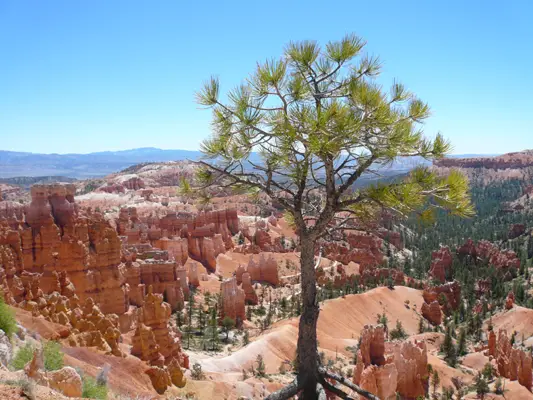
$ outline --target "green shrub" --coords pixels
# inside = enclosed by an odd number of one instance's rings
[[[23,369],[26,364],[32,360],[33,356],[34,349],[32,345],[27,344],[24,346],[19,348],[15,354],[11,361],[11,367],[15,370],[19,370]]]
[[[401,321],[397,320],[396,323],[396,327],[392,330],[390,332],[390,339],[392,340],[401,339],[399,340],[404,339],[408,337],[408,335],[404,329],[402,324]]]
[[[82,382],[83,386],[82,387],[82,397],[85,398],[103,400],[107,399],[108,391],[107,386],[103,385],[99,385],[94,378],[88,376],[84,376]]]
[[[57,342],[53,341],[46,341],[43,346],[44,366],[46,371],[52,371],[61,369],[64,365],[64,355],[61,349],[61,345]]]
[[[13,334],[17,332],[18,329],[17,326],[13,311],[10,308],[5,302],[1,294],[0,295],[0,329],[5,332],[8,337],[11,338]]]
[[[205,378],[205,376],[203,372],[201,364],[199,364],[198,362],[194,364],[193,365],[191,372],[191,378],[195,380],[204,380]]]

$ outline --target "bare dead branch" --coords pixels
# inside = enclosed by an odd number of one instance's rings
[[[286,400],[294,396],[302,389],[297,377],[296,377],[293,382],[281,389],[271,394],[264,399],[266,400]]]
[[[322,384],[318,383],[317,383],[316,387],[316,391],[318,399],[319,400],[327,400],[327,398],[326,393]]]
[[[324,379],[322,382],[322,384],[326,390],[330,391],[329,392],[333,393],[338,397],[344,400],[354,400],[356,399],[352,397],[340,389],[335,386],[331,384],[326,380]]]
[[[330,372],[323,368],[320,368],[319,371],[324,377],[332,379],[351,389],[357,393],[365,397],[370,400],[381,400],[377,396],[365,390],[343,377],[337,374]]]

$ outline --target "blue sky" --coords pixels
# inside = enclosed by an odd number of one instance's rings
[[[387,86],[396,78],[430,104],[433,114],[425,128],[430,136],[440,131],[454,143],[454,153],[498,153],[533,148],[533,1],[354,1],[202,1],[112,1],[0,0],[0,149],[49,153],[86,152],[147,147],[197,149],[200,141],[209,134],[210,112],[199,108],[194,102],[194,93],[211,74],[220,76],[223,90],[229,89],[253,71],[256,62],[280,55],[285,44],[291,40],[314,39],[323,43],[340,38],[347,32],[354,32],[367,39],[367,52],[380,56],[385,65],[379,81]]]

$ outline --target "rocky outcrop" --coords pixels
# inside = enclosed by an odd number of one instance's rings
[[[360,266],[359,272],[361,277],[360,282],[365,285],[384,283],[387,283],[387,281],[391,280],[393,285],[405,285],[405,276],[403,271],[391,268],[382,268],[372,267],[364,264]]]
[[[145,184],[143,180],[139,177],[135,176],[123,181],[122,184],[126,189],[133,190],[139,190],[144,188]]]
[[[382,239],[372,234],[357,231],[346,234],[345,240],[341,241],[323,242],[321,246],[324,256],[331,260],[338,261],[346,265],[351,262],[354,262],[364,266],[376,266],[381,265],[384,260],[382,250]]]
[[[508,310],[512,309],[515,303],[515,296],[513,291],[510,291],[507,296],[505,303],[505,308]]]
[[[189,257],[200,262],[207,268],[213,272],[216,268],[216,257],[220,254],[233,247],[232,236],[239,232],[239,223],[236,210],[232,209],[204,212],[196,215],[186,212],[170,212],[162,217],[151,215],[138,217],[135,208],[122,209],[116,222],[118,232],[128,238],[128,243],[148,242],[156,247],[167,251],[179,264],[184,265]]]
[[[494,357],[495,357],[499,375],[512,380],[518,380],[520,384],[530,390],[532,386],[532,358],[530,353],[513,347],[509,338],[505,330],[500,330],[498,336]]]
[[[422,304],[421,311],[422,316],[432,324],[436,326],[440,325],[442,322],[442,311],[439,302],[436,300],[430,303],[425,302]]]
[[[450,249],[446,246],[442,246],[439,250],[433,252],[431,257],[432,259],[431,265],[429,273],[433,278],[441,283],[445,282],[447,277],[451,275],[451,272],[453,261],[452,255]]]
[[[404,248],[404,245],[401,238],[400,232],[394,231],[388,229],[382,228],[380,228],[372,231],[376,234],[375,235],[379,237],[385,241],[393,245],[396,249],[400,250]]]
[[[522,152],[518,152],[508,153],[500,156],[492,157],[466,158],[444,158],[434,161],[434,165],[438,167],[457,168],[479,168],[499,170],[506,169],[520,169],[533,166],[533,151],[524,151]]]
[[[415,398],[425,395],[425,389],[427,381],[427,348],[423,342],[406,342],[400,343],[396,342],[385,348],[385,334],[383,326],[367,326],[362,329],[356,367],[354,371],[353,382],[382,399],[387,400],[395,399],[397,393],[407,398]]]
[[[437,300],[442,307],[444,312],[449,316],[453,311],[457,310],[460,305],[461,299],[461,284],[455,280],[452,282],[448,282],[441,285],[426,287],[423,292],[424,302],[429,304]]]
[[[5,270],[7,283],[11,286],[15,275],[20,275],[23,271],[42,274],[38,285],[44,293],[51,293],[56,280],[53,273],[62,271],[67,273],[70,280],[76,288],[77,295],[82,302],[91,297],[100,305],[103,312],[121,314],[128,310],[129,302],[120,252],[121,244],[118,235],[101,214],[94,212],[81,212],[74,202],[75,186],[55,184],[53,185],[36,185],[31,188],[32,201],[24,210],[23,216],[14,213],[0,224],[0,258]],[[18,219],[17,224],[13,222],[13,217]]]
[[[24,367],[24,371],[27,376],[35,381],[40,385],[49,387],[59,392],[68,397],[74,397],[78,398],[82,396],[82,381],[80,376],[74,368],[67,366],[55,371],[44,371],[44,365],[42,351],[38,350],[34,350],[34,354],[32,360]]]
[[[405,342],[395,344],[392,350],[394,364],[398,372],[396,392],[407,399],[414,399],[425,396],[428,379],[428,371],[427,373],[428,361],[427,350],[425,342],[416,340],[413,342]]]
[[[167,363],[173,358],[178,359],[179,363],[187,368],[188,366],[188,357],[181,351],[180,338],[179,334],[170,329],[169,322],[172,313],[170,305],[163,301],[163,296],[159,294],[154,294],[152,286],[150,286],[142,307],[138,308],[138,319],[139,323],[144,325],[152,330],[156,342],[159,347],[159,351],[165,359]]]
[[[142,306],[144,299],[146,288],[151,285],[154,292],[164,295],[166,302],[170,304],[173,310],[181,310],[189,293],[186,270],[175,261],[171,257],[167,250],[161,250],[154,248],[149,244],[139,244],[135,245],[124,245],[123,250],[123,258],[125,262],[125,271],[126,281],[129,286],[130,303],[137,306]]]
[[[54,273],[56,280],[52,286],[55,290],[50,294],[45,294],[40,288],[41,274],[24,272],[19,276],[14,276],[12,287],[4,286],[3,291],[4,296],[12,300],[12,304],[31,312],[34,317],[42,317],[49,321],[65,326],[64,330],[59,333],[61,338],[67,338],[69,346],[95,347],[107,354],[112,354],[118,356],[124,356],[119,347],[121,334],[119,328],[119,317],[115,314],[104,315],[91,298],[87,298],[83,307],[75,293],[75,289],[64,273]]]
[[[80,376],[77,371],[73,368],[68,366],[55,371],[51,371],[47,373],[47,376],[50,388],[51,388],[63,394],[68,397],[75,397],[77,398],[82,397],[82,381]]]
[[[164,393],[168,387],[173,384],[179,387],[184,387],[186,382],[180,367],[188,368],[189,364],[188,356],[182,353],[179,334],[171,329],[169,323],[171,316],[171,307],[163,301],[162,295],[154,294],[152,286],[150,286],[142,307],[138,309],[138,319],[139,323],[132,339],[132,355],[148,362],[151,366],[146,372],[149,376],[156,391],[160,394]]]
[[[112,314],[104,315],[90,297],[86,301],[81,312],[77,309],[66,313],[74,327],[68,341],[70,346],[95,347],[104,352],[110,354],[117,356],[124,356],[119,347],[119,343],[121,340],[121,333],[119,327],[119,316]]]
[[[258,303],[258,297],[252,284],[251,279],[249,273],[244,273],[242,276],[242,290],[244,291],[246,304],[255,305],[259,304]]]
[[[486,240],[481,240],[476,244],[469,238],[463,245],[457,248],[457,253],[461,258],[465,258],[476,264],[480,262],[489,264],[493,266],[504,273],[508,273],[510,269],[518,270],[520,267],[520,260],[514,251],[510,250],[501,250],[494,244]],[[507,274],[503,277],[511,278],[511,274]]]
[[[264,253],[260,255],[256,262],[253,255],[250,258],[246,268],[239,266],[236,271],[236,278],[238,283],[242,283],[242,276],[245,272],[249,274],[251,280],[255,282],[265,282],[277,287],[280,282],[278,272],[278,265],[271,253],[265,257]]]
[[[110,182],[105,185],[98,188],[97,190],[98,192],[113,193],[125,193],[125,189],[124,185],[111,183]]]
[[[132,345],[131,354],[147,362],[151,365],[158,366],[164,366],[165,362],[165,357],[159,352],[160,348],[155,339],[152,329],[141,323],[139,323],[132,339]]]
[[[375,365],[383,365],[385,362],[385,331],[383,325],[374,326],[366,325],[361,333],[359,349],[362,361],[365,366],[372,364]]]
[[[187,272],[188,280],[190,285],[195,287],[199,287],[200,285],[198,270],[198,265],[197,263],[193,261],[189,261],[185,266],[187,268]]]
[[[164,237],[163,238],[153,241],[153,245],[157,248],[167,251],[174,260],[181,265],[185,265],[189,257],[188,242],[186,238],[178,238],[174,237],[170,238]]]
[[[144,372],[149,376],[153,386],[157,393],[161,395],[164,394],[168,387],[172,386],[172,382],[170,374],[167,368],[160,367],[156,366],[152,366]]]
[[[495,357],[496,355],[496,350],[497,340],[496,335],[493,329],[490,329],[488,333],[488,348],[489,356]]]
[[[222,320],[225,317],[229,317],[235,321],[237,326],[241,326],[243,321],[245,320],[245,292],[237,286],[237,281],[235,277],[227,279],[221,283],[220,296],[220,316]]]

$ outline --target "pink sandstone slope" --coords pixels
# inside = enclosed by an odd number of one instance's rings
[[[385,313],[389,320],[389,326],[394,327],[397,318],[401,321],[407,333],[413,334],[417,332],[419,317],[416,310],[423,300],[421,291],[405,287],[398,286],[393,290],[381,287],[362,294],[352,295],[328,301],[322,305],[318,324],[319,347],[329,358],[337,352],[349,357],[350,353],[345,348],[356,344],[364,325],[375,322],[378,314]],[[263,356],[266,366],[266,373],[276,373],[281,363],[293,360],[295,355],[298,329],[298,319],[294,318],[289,320],[279,322],[244,348],[238,350],[231,355],[219,358],[199,359],[191,355],[191,362],[199,361],[205,371],[222,373],[227,372],[241,372],[243,368],[247,369],[255,361],[258,354]],[[404,304],[409,299],[409,305]]]

